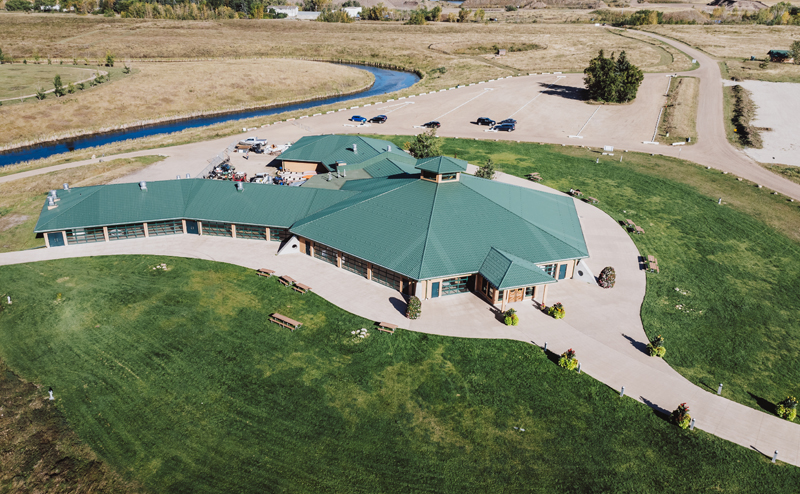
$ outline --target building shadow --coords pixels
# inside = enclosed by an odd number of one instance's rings
[[[546,87],[542,92],[544,94],[557,96],[566,99],[581,101],[585,101],[589,99],[587,89],[554,84],[550,85],[543,83],[539,84]]]
[[[656,415],[663,420],[668,421],[671,413],[670,411],[663,408],[649,400],[641,396],[640,397],[641,401],[652,409]]]
[[[749,396],[754,399],[759,407],[766,412],[772,414],[776,414],[776,404],[773,403],[761,397],[757,396],[752,393],[748,392]]]
[[[621,335],[630,342],[632,346],[641,352],[649,356],[649,352],[647,349],[647,343],[640,342],[629,336],[625,334]]]
[[[407,304],[405,300],[395,297],[391,297],[389,300],[391,304],[398,312],[404,316],[406,315]]]

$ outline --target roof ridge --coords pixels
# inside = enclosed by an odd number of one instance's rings
[[[62,211],[59,211],[56,215],[49,219],[48,219],[46,223],[42,225],[42,227],[61,216],[63,214],[80,204],[88,198],[93,195],[100,191],[103,187],[103,185],[98,185],[94,186],[94,190],[84,198],[77,201],[73,204]],[[39,226],[37,221],[37,225],[33,228],[35,229]]]
[[[419,280],[423,271],[423,267],[425,263],[425,254],[426,254],[431,232],[431,228],[434,213],[437,201],[439,189],[439,185],[437,182],[435,185],[436,189],[433,195],[433,201],[430,210],[430,216],[428,220],[428,227],[426,231],[425,238],[421,255],[419,270],[417,277]]]
[[[572,249],[577,251],[578,249],[572,245],[554,235],[547,230],[534,223],[503,205],[491,199],[485,195],[466,184],[465,187],[478,194],[504,210],[517,217],[526,223],[532,226],[542,233],[554,239]],[[506,184],[502,182],[497,182],[505,185],[514,186],[513,184]],[[540,192],[529,189],[524,189],[526,190],[530,190],[534,192]],[[478,177],[471,176],[474,178],[478,179]]]

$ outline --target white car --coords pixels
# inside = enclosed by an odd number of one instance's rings
[[[267,143],[267,139],[259,139],[256,137],[248,137],[248,138],[239,142],[241,144],[255,145],[258,144],[265,146]]]

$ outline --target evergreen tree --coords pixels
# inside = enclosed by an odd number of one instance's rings
[[[417,135],[412,142],[405,142],[405,149],[413,156],[418,159],[439,156],[441,155],[441,144],[440,140],[436,135],[436,128],[432,128],[427,131]]]
[[[585,76],[584,81],[591,99],[604,102],[621,103],[635,99],[639,86],[643,80],[643,75],[640,69],[628,61],[624,50],[615,62],[613,52],[611,57],[605,58],[604,51],[600,50],[599,55],[590,61],[590,65],[584,70]]]
[[[639,87],[643,80],[643,73],[639,68],[630,63],[627,59],[625,51],[621,51],[616,63],[616,69],[619,79],[618,91],[616,101],[619,102],[627,102],[635,99]]]
[[[54,93],[56,97],[60,97],[64,95],[65,93],[62,81],[60,75],[55,75],[53,82],[54,88]]]
[[[481,178],[490,179],[488,180],[493,180],[495,176],[495,169],[493,161],[490,159],[488,159],[485,164],[485,165],[481,167],[476,171],[475,176]]]

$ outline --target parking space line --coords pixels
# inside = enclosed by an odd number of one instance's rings
[[[549,88],[553,86],[560,79],[566,77],[564,76],[559,76],[561,77],[557,77],[556,81],[546,86],[546,88],[542,90],[533,98],[526,103],[516,111],[507,117],[505,118],[510,118],[512,117],[521,111],[540,96],[542,95],[544,90]]]
[[[583,126],[575,136],[578,137],[580,137],[580,135],[585,128],[588,124],[589,122],[599,110],[600,108],[600,106],[598,106]]]
[[[493,90],[493,88],[484,88],[484,91],[481,93],[458,106],[432,120],[437,121],[448,114],[464,106],[469,103]]]

